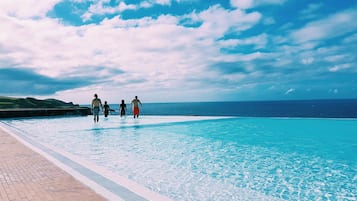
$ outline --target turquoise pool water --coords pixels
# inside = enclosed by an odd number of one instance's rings
[[[40,142],[49,144],[113,172],[174,200],[333,200],[357,200],[357,119],[260,118],[218,118],[171,116],[145,116],[135,120],[131,118],[121,119],[117,115],[107,119],[101,119],[100,124],[94,124],[91,117],[51,118],[2,120],[5,125],[19,129],[22,133]]]

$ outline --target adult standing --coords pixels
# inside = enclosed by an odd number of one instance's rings
[[[103,111],[103,107],[100,99],[99,99],[97,94],[94,94],[94,99],[92,101],[92,107],[94,119],[94,122],[98,122],[99,120],[99,114],[101,108]]]
[[[135,99],[132,100],[131,105],[133,112],[133,114],[134,118],[138,118],[139,116],[140,111],[139,107],[139,103],[141,107],[142,105],[142,104],[138,98],[139,97],[135,96]]]

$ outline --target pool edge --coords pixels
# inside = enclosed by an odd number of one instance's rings
[[[44,147],[62,156],[67,158],[73,162],[78,164],[88,169],[113,182],[117,185],[125,188],[132,192],[132,193],[144,198],[143,200],[172,200],[156,192],[150,190],[134,182],[124,178],[116,175],[87,161],[85,161],[71,154],[47,144],[41,143],[25,135],[25,140],[23,134],[17,133],[8,128],[11,127],[0,121],[0,128],[13,137],[22,144],[39,154],[53,164],[63,170],[81,183],[100,195],[109,200],[129,200],[125,199],[119,195],[117,195],[101,185],[97,182],[81,173],[58,159],[37,146],[28,141],[34,141]]]

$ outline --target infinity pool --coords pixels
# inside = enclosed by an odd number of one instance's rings
[[[239,118],[168,116],[143,116],[139,119],[126,118],[122,119],[118,116],[112,116],[107,119],[102,118],[98,124],[93,123],[91,115],[87,117],[18,119],[0,121],[7,127],[15,128],[24,135],[41,143],[48,144],[99,166],[117,175],[124,177],[173,200],[357,200],[357,119],[310,119],[288,118]]]

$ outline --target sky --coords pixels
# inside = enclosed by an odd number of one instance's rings
[[[119,103],[123,98],[128,103],[136,94],[142,102],[229,101],[242,101],[357,98],[357,0],[333,0],[48,0],[44,1],[32,0],[0,0],[0,96],[47,98],[54,98],[79,104],[90,103],[95,92],[103,100],[113,103]]]

